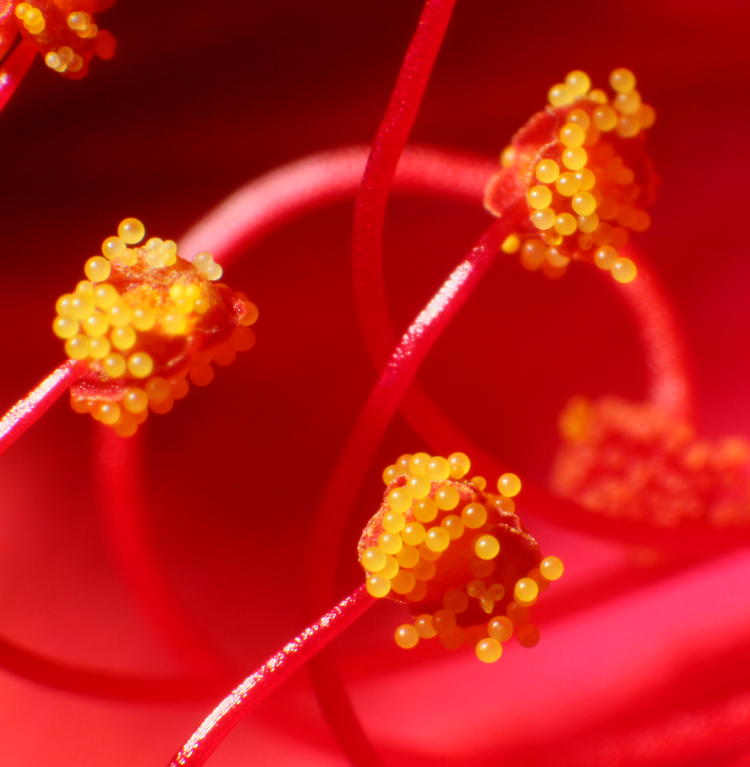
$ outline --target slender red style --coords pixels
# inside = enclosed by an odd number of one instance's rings
[[[15,92],[19,84],[28,71],[37,53],[37,49],[31,43],[21,42],[5,60],[0,70],[0,111],[5,107]]]
[[[237,722],[254,706],[271,693],[293,673],[308,662],[318,652],[362,615],[376,601],[366,593],[365,586],[361,586],[323,615],[277,652],[250,675],[217,705],[171,761],[168,767],[197,767],[205,762]]]
[[[69,360],[60,365],[25,397],[12,406],[0,421],[0,453],[4,452],[11,445],[48,410],[51,405],[60,397],[77,378],[83,369],[82,363]]]

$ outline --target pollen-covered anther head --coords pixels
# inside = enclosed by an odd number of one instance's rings
[[[739,438],[710,441],[696,438],[691,424],[652,404],[629,402],[613,397],[591,402],[582,397],[575,397],[569,402],[559,421],[563,440],[553,468],[552,484],[556,491],[590,509],[606,515],[665,528],[693,526],[716,528],[750,525],[750,444]]]
[[[501,168],[490,180],[485,192],[485,207],[497,216],[503,208],[503,201],[513,194],[524,193],[528,210],[528,222],[501,245],[505,253],[519,253],[521,264],[528,270],[542,270],[548,277],[561,277],[571,260],[585,260],[610,273],[619,282],[628,283],[636,277],[637,269],[633,261],[621,254],[632,232],[643,232],[650,224],[650,216],[643,208],[652,201],[656,181],[645,148],[643,132],[654,124],[655,109],[642,102],[633,73],[620,67],[610,74],[611,98],[601,89],[592,89],[588,75],[580,71],[569,72],[565,81],[550,88],[548,107],[535,115],[515,136],[501,155]]]
[[[199,254],[192,263],[180,257],[175,242],[154,237],[146,240],[142,222],[130,217],[119,224],[117,235],[104,239],[100,254],[88,259],[84,267],[85,276],[72,293],[65,294],[57,300],[53,332],[64,341],[67,357],[88,362],[88,373],[71,388],[71,404],[76,412],[89,413],[100,422],[113,426],[120,436],[131,436],[150,411],[162,414],[172,409],[174,401],[187,395],[189,381],[202,387],[214,378],[212,364],[229,365],[238,351],[250,350],[256,338],[251,327],[258,317],[257,307],[244,296],[217,282],[223,271],[208,253]]]
[[[85,74],[93,56],[108,60],[114,55],[115,41],[111,33],[99,29],[93,18],[93,14],[111,5],[113,0],[78,0],[74,3],[70,0],[33,0],[33,2],[21,2],[16,4],[14,12],[23,36],[37,46],[47,66],[57,72],[71,78],[80,78]]]
[[[531,624],[529,610],[543,589],[563,575],[562,561],[555,557],[540,558],[538,543],[522,527],[515,513],[515,499],[522,486],[516,474],[504,474],[496,481],[497,493],[488,491],[485,478],[478,476],[469,479],[470,461],[464,453],[455,453],[447,458],[419,453],[402,456],[384,471],[383,479],[387,487],[382,505],[366,526],[358,546],[359,559],[365,571],[367,591],[376,598],[386,597],[409,606],[415,620],[396,628],[395,643],[406,650],[416,646],[420,640],[437,637],[446,649],[456,649],[465,644],[471,645],[480,661],[490,663],[500,659],[503,644],[515,633],[523,646],[535,646],[539,631]]]

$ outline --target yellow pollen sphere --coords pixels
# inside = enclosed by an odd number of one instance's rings
[[[538,180],[543,183],[552,183],[556,181],[560,173],[559,165],[554,160],[548,159],[544,159],[537,164],[535,170],[535,175]]]
[[[128,358],[127,365],[128,370],[135,378],[147,378],[153,372],[153,360],[149,354],[139,352],[133,354]]]
[[[576,214],[580,216],[588,216],[594,213],[596,209],[596,199],[588,192],[580,192],[574,196],[571,202],[571,207]]]
[[[386,562],[384,567],[378,574],[382,577],[391,580],[398,574],[400,568],[397,560],[391,555],[386,555]]]
[[[471,463],[470,460],[466,454],[459,452],[455,452],[449,456],[448,460],[451,468],[451,477],[455,479],[461,479],[468,473],[471,467]]]
[[[481,528],[487,522],[487,513],[486,509],[482,504],[476,503],[471,503],[464,507],[461,513],[461,517],[466,527],[473,529]]]
[[[131,321],[134,328],[139,331],[147,331],[152,329],[156,322],[156,314],[149,309],[141,307],[133,309]]]
[[[521,241],[517,234],[511,234],[504,240],[500,247],[500,249],[503,253],[510,254],[516,253],[520,248],[521,246]]]
[[[561,235],[566,236],[574,233],[577,228],[577,222],[574,216],[569,213],[562,213],[555,219],[555,230]]]
[[[108,279],[111,273],[111,267],[108,260],[101,256],[94,256],[85,262],[84,271],[87,278],[93,282],[102,282]]]
[[[634,90],[627,93],[619,93],[614,100],[613,104],[617,110],[623,114],[632,115],[638,114],[641,107],[641,97],[637,90]]]
[[[112,307],[118,300],[119,296],[115,288],[111,284],[104,283],[96,287],[94,291],[94,301],[96,306],[106,310]]]
[[[598,228],[600,223],[598,215],[595,212],[587,216],[580,216],[578,219],[578,227],[581,232],[585,234],[591,234]]]
[[[603,105],[594,109],[592,116],[593,123],[599,130],[607,132],[612,130],[616,127],[618,118],[615,110],[610,105]]]
[[[451,472],[451,466],[448,460],[439,456],[431,458],[428,463],[426,471],[427,478],[431,481],[443,481],[449,479]]]
[[[380,534],[378,541],[378,548],[386,554],[391,555],[391,556],[397,554],[403,546],[403,542],[400,536],[397,534],[386,532]]]
[[[584,72],[580,70],[574,70],[569,72],[565,79],[565,84],[572,93],[577,96],[583,96],[589,91],[591,84],[589,76]]]
[[[374,547],[370,547],[363,552],[360,561],[363,567],[368,571],[374,573],[382,571],[386,564],[386,555],[380,550]]]
[[[430,481],[423,477],[411,477],[406,486],[408,491],[415,500],[423,499],[429,494],[431,487]]]
[[[573,123],[580,126],[585,131],[590,127],[590,118],[588,112],[582,109],[574,109],[568,114],[567,119],[569,123]]]
[[[500,551],[500,543],[493,535],[483,535],[476,540],[474,546],[474,552],[481,560],[491,560],[497,557]]]
[[[464,524],[461,519],[461,518],[456,515],[447,515],[441,522],[441,526],[447,531],[451,539],[452,540],[456,540],[462,536],[464,531]]]
[[[405,526],[401,532],[401,537],[404,543],[410,546],[417,546],[424,541],[426,533],[424,526],[418,522],[411,522]]]
[[[383,483],[388,486],[398,478],[399,473],[395,465],[391,465],[385,468],[382,475]]]
[[[604,246],[597,249],[594,255],[594,261],[597,267],[608,272],[611,269],[618,257],[618,253],[616,249],[610,246]]]
[[[559,133],[560,142],[566,147],[579,146],[583,144],[586,137],[585,131],[581,126],[574,123],[568,123],[562,127]]]
[[[370,595],[376,598],[384,598],[390,591],[391,585],[389,580],[378,575],[370,575],[366,580],[366,589]]]
[[[526,605],[532,604],[537,599],[539,591],[538,584],[531,578],[520,578],[516,583],[514,589],[514,598],[519,604]]]
[[[580,191],[585,192],[589,191],[595,186],[596,180],[595,174],[589,169],[585,168],[575,172],[574,177],[580,182]]]
[[[588,155],[585,149],[580,146],[569,146],[562,152],[562,162],[565,167],[574,171],[582,169],[586,164],[588,160]]]
[[[419,522],[426,523],[433,521],[436,517],[438,513],[438,507],[434,500],[426,498],[416,502],[414,506],[414,513],[415,517]]]
[[[419,635],[415,626],[408,624],[403,624],[396,629],[394,636],[396,644],[403,649],[410,649],[415,647],[419,641]]]
[[[428,549],[434,552],[441,552],[446,550],[450,543],[450,537],[447,531],[440,527],[432,527],[427,531],[424,543]]]
[[[559,194],[564,196],[571,197],[577,193],[580,189],[582,184],[581,180],[572,172],[566,171],[560,175],[555,183],[555,187]]]
[[[550,208],[546,208],[546,209],[535,211],[531,214],[531,220],[533,225],[538,229],[543,231],[552,228],[555,222],[556,217],[554,211]]]
[[[397,533],[403,530],[406,523],[404,515],[400,513],[391,511],[385,514],[382,521],[383,527],[387,532]]]
[[[633,90],[636,84],[636,79],[633,73],[629,69],[623,68],[615,68],[610,75],[609,81],[611,88],[619,93],[626,93]]]
[[[491,619],[488,624],[488,635],[500,642],[506,642],[512,637],[513,631],[513,623],[507,616],[498,616]]]
[[[110,339],[113,346],[122,352],[130,349],[135,345],[137,338],[136,334],[132,327],[127,326],[113,329],[110,334]]]
[[[130,388],[124,393],[123,402],[124,409],[131,413],[136,414],[144,412],[147,408],[148,404],[148,398],[146,394],[143,390],[136,388]]]
[[[566,84],[556,84],[548,91],[548,99],[550,104],[554,107],[565,106],[573,102],[575,95]]]
[[[521,490],[521,480],[515,473],[504,473],[497,479],[497,488],[501,495],[507,498],[515,497]]]
[[[396,556],[396,560],[400,567],[407,568],[413,568],[419,563],[420,559],[419,553],[416,547],[412,546],[406,546],[406,544]]]
[[[167,381],[161,377],[153,377],[147,381],[144,388],[149,401],[154,402],[162,402],[171,396],[171,387]]]
[[[416,579],[413,573],[406,570],[400,570],[391,577],[391,587],[394,592],[401,595],[405,595],[412,591],[412,590],[416,584]]]
[[[437,633],[433,625],[433,620],[431,615],[427,614],[424,614],[417,617],[414,622],[414,625],[420,637],[425,638],[434,638],[437,634]]]
[[[458,504],[460,500],[460,496],[457,490],[451,486],[447,486],[439,489],[435,494],[435,501],[439,509],[448,511],[454,509]]]
[[[124,328],[129,325],[133,315],[132,310],[123,301],[117,301],[107,310],[107,318],[110,324],[117,328]]]
[[[409,465],[409,471],[413,476],[424,477],[427,475],[427,466],[430,460],[430,456],[424,452],[417,452],[410,458]]]
[[[90,347],[88,338],[79,334],[68,339],[65,343],[65,350],[67,355],[70,359],[79,360],[85,359],[89,355]]]
[[[83,321],[82,325],[85,333],[89,336],[95,338],[103,336],[109,328],[109,324],[103,314],[97,312],[90,315]]]
[[[399,487],[392,490],[386,495],[386,502],[391,509],[396,512],[402,514],[410,509],[412,502],[412,497],[408,490],[404,487]]]
[[[94,409],[93,414],[96,419],[107,425],[112,425],[119,421],[121,412],[119,406],[114,403],[104,402],[98,404]]]
[[[484,663],[493,663],[498,661],[502,655],[502,646],[499,641],[493,638],[487,638],[479,641],[475,647],[475,652],[478,659]]]
[[[564,564],[557,556],[548,556],[542,560],[539,566],[540,573],[545,580],[551,581],[555,581],[562,577],[564,573]]]
[[[104,373],[111,378],[118,378],[124,375],[127,368],[125,359],[120,354],[110,354],[103,359],[101,363]]]
[[[640,131],[640,124],[637,115],[622,115],[618,120],[616,131],[618,135],[624,138],[631,138],[637,135]]]
[[[634,262],[628,258],[623,257],[615,260],[610,270],[615,280],[621,283],[628,283],[633,281],[637,275],[637,268]]]
[[[118,228],[118,236],[125,244],[130,245],[139,243],[145,235],[145,228],[141,221],[135,218],[126,218],[119,223]]]
[[[549,188],[543,185],[535,185],[527,192],[527,200],[530,207],[536,210],[540,210],[549,207],[552,201],[552,194]]]
[[[62,339],[71,339],[79,332],[79,325],[78,321],[72,318],[63,316],[57,316],[53,323],[53,331],[56,336]]]

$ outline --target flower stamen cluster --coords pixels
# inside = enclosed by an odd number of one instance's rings
[[[536,540],[523,529],[516,514],[514,497],[521,491],[521,481],[515,474],[505,473],[497,481],[498,494],[487,491],[487,480],[480,476],[467,479],[471,464],[465,453],[455,453],[447,458],[417,453],[402,456],[384,471],[383,478],[387,488],[381,508],[369,522],[358,544],[359,559],[366,573],[366,588],[372,597],[389,598],[409,606],[416,619],[395,629],[395,643],[406,650],[415,647],[421,639],[437,638],[446,649],[456,649],[467,643],[473,646],[478,659],[489,664],[501,658],[502,646],[516,631],[520,644],[534,647],[539,637],[538,629],[530,623],[530,609],[543,589],[563,575],[563,563],[556,557],[541,558]]]
[[[87,259],[84,270],[87,279],[79,282],[73,293],[64,294],[57,300],[53,332],[64,341],[68,358],[87,361],[89,374],[71,388],[71,405],[76,412],[90,413],[95,419],[113,427],[120,436],[131,436],[149,412],[165,413],[188,392],[189,382],[202,387],[215,377],[211,364],[229,365],[237,353],[253,347],[255,336],[250,327],[258,318],[257,308],[247,297],[215,282],[222,276],[222,269],[207,252],[198,254],[192,263],[180,257],[175,242],[152,237],[140,246],[146,231],[141,221],[131,218],[121,221],[117,235],[103,240],[101,254]]]
[[[80,78],[86,73],[89,63],[94,56],[104,59],[113,58],[116,43],[110,32],[101,30],[93,20],[92,14],[111,4],[105,0],[77,0],[75,10],[70,8],[71,3],[60,0],[34,0],[34,2],[20,2],[15,6],[14,13],[23,36],[37,47],[42,54],[46,65],[51,69],[67,77]]]
[[[497,216],[509,192],[521,185],[524,190],[529,214],[526,226],[506,239],[502,246],[505,253],[519,253],[522,265],[529,270],[541,270],[549,277],[562,277],[572,259],[593,262],[620,282],[627,283],[636,278],[637,270],[633,261],[619,253],[628,241],[630,232],[643,232],[650,224],[650,217],[643,207],[651,201],[655,182],[643,144],[643,132],[655,122],[654,108],[642,102],[631,71],[620,68],[613,71],[609,79],[615,95],[610,99],[601,89],[591,89],[589,76],[580,70],[569,73],[564,84],[554,85],[549,92],[549,105],[546,110],[535,115],[515,136],[501,156],[501,168],[490,181],[485,192],[485,207]]]

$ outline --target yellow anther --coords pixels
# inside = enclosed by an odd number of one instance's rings
[[[115,236],[109,236],[102,242],[101,249],[102,255],[109,259],[116,259],[121,257],[126,251],[126,244],[122,238]]]
[[[512,636],[514,627],[512,621],[506,616],[496,616],[488,622],[488,635],[500,642],[507,642]]]
[[[426,523],[433,521],[436,517],[438,513],[438,507],[434,500],[428,498],[414,502],[414,513],[415,517],[419,522]]]
[[[419,522],[410,522],[405,526],[401,532],[401,537],[404,543],[413,546],[417,546],[424,541],[426,533],[424,526]]]
[[[421,638],[434,638],[437,634],[433,624],[433,619],[431,615],[427,614],[424,614],[417,617],[414,622],[414,626]]]
[[[399,552],[403,546],[403,539],[397,534],[385,532],[378,537],[378,548],[386,554],[393,556]]]
[[[559,194],[563,196],[570,197],[574,196],[580,189],[582,185],[582,179],[578,178],[576,173],[570,171],[566,171],[561,174],[555,183],[555,187]]]
[[[549,207],[552,201],[552,194],[549,188],[544,185],[535,185],[527,192],[527,200],[530,207],[536,210],[541,210]]]
[[[588,157],[586,150],[579,146],[569,146],[562,152],[562,162],[565,167],[571,170],[576,171],[584,167],[587,163]]]
[[[544,159],[537,164],[535,170],[535,175],[538,180],[543,183],[552,183],[556,181],[560,173],[559,165],[554,160],[548,159]]]
[[[412,502],[412,497],[410,492],[405,487],[395,488],[388,493],[385,500],[392,510],[402,514],[410,509]]]
[[[637,275],[637,268],[634,262],[628,258],[622,257],[615,260],[610,270],[615,280],[621,283],[628,283],[633,281]]]
[[[539,593],[539,588],[537,583],[531,578],[526,577],[518,580],[515,585],[514,590],[514,598],[520,605],[529,605],[535,602]]]
[[[451,466],[448,460],[439,456],[430,458],[426,468],[426,476],[431,481],[442,481],[448,479],[451,473]],[[437,505],[441,508],[453,508],[440,506],[439,500]]]
[[[416,628],[412,625],[408,624],[404,624],[397,628],[394,635],[395,641],[398,646],[404,649],[410,649],[414,647],[418,644],[420,638]]]
[[[451,539],[452,540],[456,540],[462,536],[464,531],[464,524],[461,518],[456,515],[447,515],[441,522],[441,526],[447,531]]]
[[[398,533],[402,531],[406,525],[405,516],[401,513],[392,511],[385,514],[383,518],[383,527],[387,532]]]
[[[568,89],[576,96],[583,96],[589,91],[591,84],[589,76],[585,72],[578,70],[569,72],[565,79],[565,83]]]
[[[62,316],[57,316],[53,323],[53,331],[58,338],[65,339],[72,339],[79,331],[79,325],[78,321],[70,317]]]
[[[475,652],[478,659],[484,663],[493,663],[499,660],[502,655],[502,644],[497,640],[489,637],[478,642],[475,647]]]
[[[521,240],[517,234],[510,234],[503,242],[500,247],[500,249],[503,253],[510,254],[516,253],[521,248]]]
[[[548,91],[548,99],[551,106],[556,107],[565,106],[573,102],[575,98],[575,94],[571,90],[567,84],[556,84]]]
[[[569,213],[562,213],[556,217],[554,226],[556,231],[563,236],[569,235],[575,232],[577,228],[577,222],[574,216]]]
[[[499,493],[507,498],[515,497],[521,490],[521,480],[515,473],[504,473],[497,479],[497,486]]]
[[[536,228],[543,231],[550,229],[554,225],[556,217],[554,211],[550,208],[544,208],[546,209],[534,211],[531,215],[531,221]]]
[[[559,133],[560,142],[565,146],[569,147],[582,145],[586,137],[585,131],[581,126],[574,123],[568,123],[562,127]]]
[[[573,198],[571,202],[571,206],[574,212],[580,216],[589,216],[595,212],[597,206],[596,199],[588,192],[578,192]]]
[[[497,538],[491,535],[483,535],[476,539],[474,546],[474,551],[477,557],[483,560],[491,560],[496,558],[500,551],[500,544]]]
[[[149,354],[141,352],[133,353],[128,359],[127,364],[129,373],[137,378],[146,378],[153,372],[153,360]]]
[[[409,494],[415,499],[423,499],[429,494],[431,487],[430,481],[425,477],[411,477],[407,482],[406,488]]]
[[[487,522],[487,513],[486,509],[482,504],[476,503],[470,503],[464,507],[461,513],[461,518],[467,528],[474,529],[479,529]]]
[[[75,360],[81,360],[88,357],[90,348],[89,339],[85,336],[78,334],[68,339],[65,344],[65,350],[68,357]]]
[[[432,527],[427,531],[425,539],[425,544],[428,549],[434,552],[441,552],[446,550],[450,543],[450,537],[447,531],[441,527]]]
[[[439,509],[449,511],[455,508],[458,504],[460,500],[460,496],[457,490],[451,486],[443,486],[435,494],[435,501]]]
[[[389,580],[378,575],[371,575],[366,580],[366,589],[370,595],[376,598],[383,598],[391,591],[391,585]]]
[[[109,378],[118,378],[123,376],[127,369],[126,361],[122,355],[114,353],[108,355],[101,361],[102,369]]]
[[[145,228],[142,222],[135,218],[127,218],[122,220],[118,226],[118,236],[126,245],[133,245],[139,243],[145,235]]]
[[[609,81],[612,88],[619,93],[626,93],[633,90],[636,84],[636,79],[633,73],[629,70],[625,68],[617,68],[611,72]]]
[[[597,249],[594,255],[594,263],[601,269],[607,271],[611,270],[613,265],[618,257],[618,252],[614,247],[608,246],[604,246]]]
[[[557,556],[548,556],[542,560],[539,566],[539,571],[543,578],[549,581],[555,581],[562,577],[564,573],[564,564]]]

